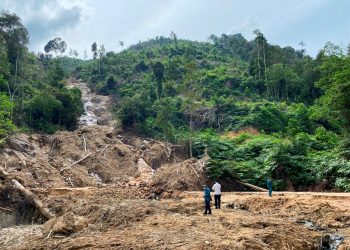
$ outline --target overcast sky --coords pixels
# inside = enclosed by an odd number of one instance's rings
[[[77,49],[81,56],[85,49],[90,53],[91,44],[95,41],[99,44],[104,44],[107,50],[120,51],[119,41],[124,41],[126,46],[161,35],[168,37],[172,30],[181,38],[185,38],[202,41],[206,41],[210,34],[220,35],[224,33],[229,34],[241,33],[248,39],[252,39],[254,29],[260,29],[270,43],[285,46],[289,45],[300,49],[299,42],[304,41],[307,52],[313,56],[329,41],[345,46],[350,43],[350,0],[0,0],[0,9],[17,13],[22,19],[30,33],[30,49],[36,51],[43,51],[43,47],[48,40],[58,36],[67,42],[69,48]]]

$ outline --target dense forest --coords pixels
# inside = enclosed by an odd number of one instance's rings
[[[99,94],[116,96],[115,113],[121,127],[131,132],[168,141],[187,145],[189,156],[202,157],[206,154],[211,157],[206,167],[212,178],[239,178],[258,185],[263,185],[267,177],[273,178],[278,189],[284,190],[327,189],[350,190],[349,137],[350,101],[347,97],[350,92],[350,58],[341,48],[328,42],[315,58],[307,56],[302,42],[300,49],[269,44],[266,37],[257,29],[254,40],[249,41],[240,34],[216,36],[210,36],[210,42],[200,42],[178,39],[173,31],[169,38],[159,37],[133,45],[119,53],[105,51],[103,47],[93,43],[92,47],[93,59],[77,68],[75,72],[76,76],[88,82],[91,89]]]
[[[83,111],[83,105],[81,99],[81,93],[78,88],[66,88],[66,80],[69,70],[68,66],[78,59],[53,58],[52,54],[57,48],[53,44],[49,42],[45,50],[46,53],[35,54],[28,51],[29,34],[17,15],[6,12],[2,12],[0,16],[0,129],[0,141],[7,137],[10,133],[21,130],[24,131],[34,131],[52,133],[60,129],[66,129],[71,130],[76,128],[77,124],[77,119]],[[65,50],[65,43],[62,43],[60,48],[61,52]]]
[[[104,46],[93,43],[91,47],[93,60],[83,60],[58,56],[66,49],[62,40],[56,39],[49,41],[45,48],[45,53],[36,55],[27,50],[29,33],[16,15],[3,12],[0,17],[0,140],[17,130],[52,133],[60,129],[76,129],[77,119],[83,111],[80,90],[66,87],[66,80],[70,73],[87,82],[91,90],[99,94],[113,96],[116,101],[114,111],[119,124],[124,130],[141,135],[184,145],[188,148],[188,156],[198,158],[208,155],[210,159],[206,167],[210,177],[224,179],[237,178],[263,186],[267,177],[273,178],[275,186],[281,190],[303,190],[307,189],[350,190],[350,143],[348,134],[350,123],[350,61],[349,53],[337,45],[328,42],[315,58],[308,56],[302,42],[299,49],[269,44],[266,37],[258,30],[254,31],[255,38],[250,42],[240,34],[215,36],[211,34],[209,42],[201,42],[179,39],[173,31],[169,37],[158,37],[133,45],[118,52],[106,52]]]

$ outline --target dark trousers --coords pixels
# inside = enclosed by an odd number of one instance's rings
[[[211,214],[211,212],[210,201],[205,201],[205,210],[204,214],[208,214],[207,213]]]
[[[268,190],[268,192],[270,197],[272,196],[272,187],[268,187],[269,192]]]
[[[221,203],[221,195],[214,195],[215,203],[215,208],[220,209]]]

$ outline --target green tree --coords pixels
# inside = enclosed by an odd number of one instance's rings
[[[157,114],[156,119],[156,124],[162,131],[167,139],[171,141],[174,141],[174,135],[175,129],[173,125],[175,121],[177,113],[178,113],[177,100],[173,98],[169,97],[165,97],[161,99],[159,99],[154,103],[153,107]]]
[[[267,87],[270,91],[269,92],[275,100],[279,101],[280,100],[285,100],[289,101],[292,98],[294,98],[294,101],[297,101],[297,95],[300,91],[300,80],[297,74],[290,68],[281,64],[275,64],[268,68],[267,71],[268,79],[266,83]]]
[[[91,46],[91,50],[93,54],[93,60],[96,60],[98,54],[97,45],[95,41]]]
[[[178,39],[176,34],[173,30],[170,35],[170,37],[174,42],[176,50],[177,48],[178,50]]]
[[[62,40],[63,39],[57,37],[49,41],[48,42],[44,47],[44,51],[47,53],[55,52],[53,53],[57,54],[59,53],[62,54],[66,51],[67,47],[67,46],[66,42]],[[74,54],[73,50],[72,52],[72,56]]]
[[[25,47],[29,40],[29,35],[27,29],[23,25],[20,18],[15,14],[11,14],[3,10],[0,15],[0,38],[4,39],[5,44],[7,48],[7,52],[9,61],[12,67],[11,71],[12,71],[14,78],[12,86],[8,85],[8,89],[10,100],[13,100],[19,86],[18,83],[18,72],[20,56],[26,48]]]
[[[267,78],[266,71],[267,67],[266,62],[266,57],[267,41],[266,39],[259,29],[257,29],[253,32],[256,36],[254,42],[256,43],[257,47],[257,57],[258,73],[259,81],[261,78],[261,64],[260,66],[261,61],[260,57],[262,52],[264,68],[265,81]],[[268,89],[267,92],[269,92]]]
[[[5,138],[9,133],[13,132],[16,128],[13,124],[11,118],[14,106],[14,105],[5,94],[0,93],[0,145],[1,143],[3,138]]]
[[[323,106],[323,110],[331,116],[335,117],[343,121],[346,129],[350,131],[350,61],[350,57],[343,54],[341,50],[333,46],[328,45],[325,49],[325,53],[321,67],[321,78],[317,85],[319,87],[324,91],[324,95],[320,97],[319,105]]]
[[[196,69],[197,67],[195,61],[190,61],[185,65],[186,72],[182,86],[182,91],[184,94],[184,100],[182,106],[182,110],[189,118],[189,127],[190,131],[189,140],[189,154],[191,158],[193,155],[193,136],[194,130],[193,117],[195,112],[200,105],[199,101],[201,94],[199,90],[199,87],[197,83]]]
[[[162,85],[164,77],[164,70],[165,70],[164,66],[161,62],[157,62],[153,64],[152,63],[152,67],[153,73],[157,83],[157,90],[158,98],[159,100],[162,96],[163,87]]]
[[[102,60],[106,53],[106,51],[104,45],[102,44],[98,50],[99,67],[98,68],[99,75],[101,75],[101,64]]]

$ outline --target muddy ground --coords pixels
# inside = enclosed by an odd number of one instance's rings
[[[222,199],[222,210],[213,209],[213,214],[204,216],[202,192],[198,192],[207,179],[204,169],[205,159],[188,159],[184,147],[128,134],[114,127],[108,105],[110,99],[87,92],[82,82],[76,81],[70,84],[82,88],[86,111],[82,118],[80,128],[73,132],[61,131],[53,135],[21,134],[11,137],[0,151],[0,249],[350,249],[350,195],[343,193],[276,193],[270,198],[265,193],[247,192],[224,192]],[[48,219],[40,213],[33,202],[11,186],[10,179],[15,179],[34,194],[50,212],[54,214],[54,218]],[[230,183],[225,187],[231,190],[245,190],[236,183]]]
[[[263,193],[224,193],[222,198],[223,204],[220,210],[213,209],[213,214],[205,216],[202,213],[203,204],[201,192],[179,192],[171,199],[163,199],[157,200],[141,198],[134,196],[136,189],[127,189],[114,186],[105,187],[46,189],[36,190],[37,194],[51,210],[57,214],[59,221],[47,222],[43,225],[24,225],[17,227],[8,227],[0,230],[0,245],[5,249],[162,249],[320,249],[321,244],[327,249],[337,249],[330,246],[330,236],[343,242],[338,249],[346,249],[349,245],[350,225],[350,212],[349,195],[320,195],[313,193],[308,194],[276,193],[271,199]]]

